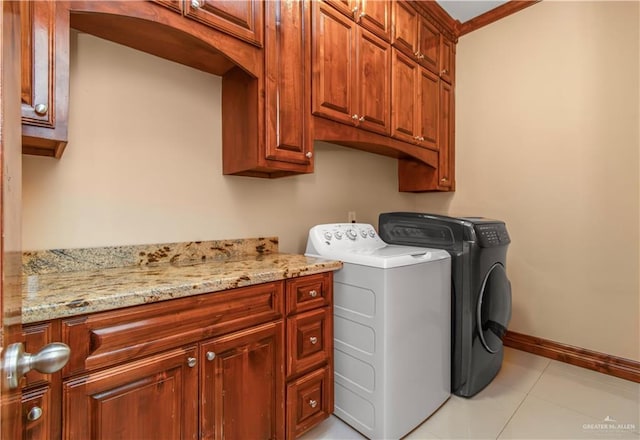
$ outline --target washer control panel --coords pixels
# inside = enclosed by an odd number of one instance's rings
[[[377,249],[387,245],[380,238],[372,225],[360,223],[336,223],[334,224],[326,224],[314,226],[309,233],[309,241],[313,243],[314,247],[318,250],[323,248],[335,250],[348,250],[352,251]]]
[[[506,227],[503,223],[491,223],[489,224],[476,224],[475,228],[478,238],[480,246],[485,247],[492,247],[510,244],[510,239]]]

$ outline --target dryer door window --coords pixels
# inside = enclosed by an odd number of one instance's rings
[[[483,345],[489,352],[494,353],[498,352],[502,346],[502,340],[506,332],[507,326],[511,317],[511,286],[506,274],[504,266],[499,263],[495,263],[490,269],[483,281],[478,303],[477,308],[477,330],[480,338]]]

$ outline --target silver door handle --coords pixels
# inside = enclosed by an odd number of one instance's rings
[[[23,343],[13,343],[7,348],[2,362],[3,380],[6,386],[10,389],[16,389],[19,385],[20,379],[31,370],[35,370],[41,373],[48,374],[55,373],[65,366],[70,356],[70,348],[65,344],[57,342],[45,346],[35,354],[25,353]]]

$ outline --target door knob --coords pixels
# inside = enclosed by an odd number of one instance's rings
[[[20,378],[33,369],[41,373],[50,374],[58,371],[66,365],[70,355],[70,348],[65,344],[57,342],[44,346],[37,354],[24,353],[24,344],[20,343],[11,344],[6,350],[3,361],[3,378],[5,385],[10,389],[15,389],[19,387]]]

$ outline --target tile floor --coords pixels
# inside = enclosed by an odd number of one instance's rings
[[[507,348],[502,369],[489,386],[472,398],[468,399],[452,395],[446,403],[421,425],[404,438],[409,440],[436,439],[625,439],[640,440],[640,384],[595,372],[517,350]],[[330,418],[303,436],[303,440],[339,440],[364,439],[360,434],[335,417]]]

